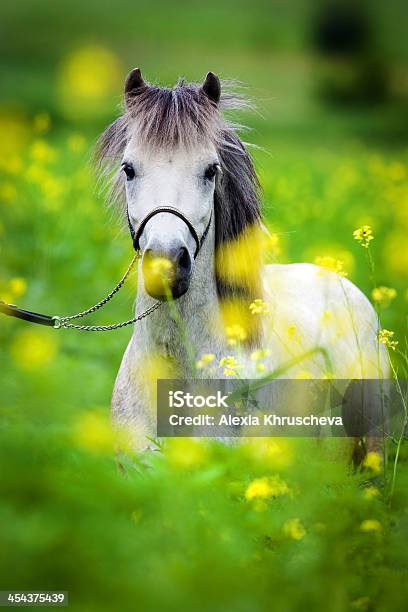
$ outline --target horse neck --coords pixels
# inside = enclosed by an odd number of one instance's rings
[[[219,316],[219,306],[214,266],[214,223],[209,232],[196,259],[189,289],[185,295],[170,304],[164,303],[158,310],[135,325],[134,334],[134,342],[149,354],[174,357],[184,370],[192,360],[207,352],[215,353],[222,352],[223,343],[216,331],[216,321]],[[140,313],[150,306],[154,301],[145,291],[141,269],[139,265],[138,293],[136,303],[136,313]]]

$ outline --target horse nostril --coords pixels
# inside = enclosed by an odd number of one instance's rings
[[[192,265],[191,258],[187,248],[185,247],[181,247],[178,252],[176,258],[176,264],[184,271],[188,273],[190,273]]]

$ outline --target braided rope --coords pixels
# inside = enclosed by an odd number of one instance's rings
[[[125,327],[134,323],[141,320],[152,313],[160,306],[161,306],[161,302],[155,302],[153,305],[139,315],[129,320],[119,323],[108,325],[84,325],[68,323],[65,323],[62,321],[59,327],[67,329],[74,329],[84,331],[109,331]]]

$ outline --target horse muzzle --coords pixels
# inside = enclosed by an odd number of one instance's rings
[[[187,247],[181,242],[165,249],[153,243],[149,244],[143,254],[142,263],[142,268],[145,290],[152,297],[159,300],[174,299],[179,298],[186,293],[189,287],[193,268],[193,261]]]

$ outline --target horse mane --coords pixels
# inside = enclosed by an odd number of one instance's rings
[[[158,149],[179,147],[192,148],[201,142],[212,142],[216,148],[219,156],[222,172],[215,189],[215,223],[216,279],[219,298],[227,302],[239,300],[247,305],[255,299],[262,297],[260,274],[259,228],[261,219],[260,196],[260,186],[253,163],[245,145],[237,133],[245,127],[226,118],[224,111],[238,111],[253,107],[245,97],[234,92],[230,83],[223,83],[221,97],[217,105],[204,93],[200,84],[180,80],[173,89],[146,84],[137,91],[137,95],[126,96],[123,114],[104,130],[98,141],[96,155],[99,174],[110,178],[110,201],[119,204],[125,212],[125,194],[124,183],[119,167],[131,131],[137,130],[138,136],[149,147]],[[256,317],[251,317],[251,337],[258,336]],[[240,262],[238,275],[235,268],[237,256]]]

